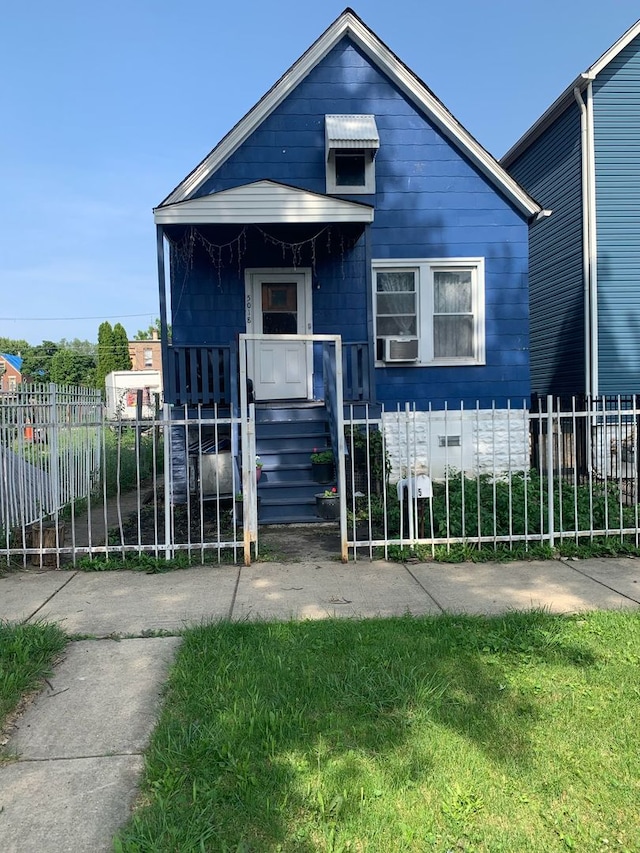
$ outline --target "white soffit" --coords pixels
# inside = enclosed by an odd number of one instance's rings
[[[380,141],[374,115],[345,115],[325,115],[325,134],[326,150],[333,149],[379,149]]]
[[[419,109],[423,111],[460,150],[527,216],[538,214],[542,208],[534,200],[473,137],[454,117],[426,86],[364,23],[352,10],[347,9],[338,18],[294,64],[248,113],[232,129],[199,165],[169,194],[159,207],[183,201],[193,195],[202,185],[279,105],[344,36],[348,36],[399,88]]]
[[[153,216],[157,225],[190,224],[256,224],[279,223],[371,223],[375,212],[371,206],[317,194],[291,187],[268,180],[263,180],[189,200],[156,208]]]

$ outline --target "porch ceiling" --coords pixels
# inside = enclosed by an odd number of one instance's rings
[[[374,217],[374,207],[363,203],[348,201],[315,193],[267,180],[263,180],[189,200],[156,208],[153,213],[156,225],[189,224],[243,224],[292,223],[371,223]]]

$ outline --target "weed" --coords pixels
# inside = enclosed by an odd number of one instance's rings
[[[9,715],[17,706],[23,694],[37,687],[42,679],[49,673],[53,662],[65,647],[68,639],[56,625],[44,623],[24,624],[17,625],[0,621],[0,731],[3,727]]]

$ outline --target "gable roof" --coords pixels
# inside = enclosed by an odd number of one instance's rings
[[[0,358],[4,359],[7,363],[17,371],[20,372],[23,361],[22,357],[15,355],[3,353],[0,353]]]
[[[374,210],[371,206],[364,203],[349,201],[303,190],[270,180],[262,180],[203,196],[159,207],[154,210],[155,224],[219,224],[282,223],[357,222],[368,223],[373,221]]]
[[[540,213],[541,208],[525,191],[452,115],[433,93],[364,23],[351,9],[347,8],[291,67],[263,97],[231,130],[192,172],[164,199],[156,210],[191,198],[211,175],[221,166],[343,37],[347,36],[397,86],[479,170],[482,174],[524,214],[530,216]]]
[[[571,104],[575,103],[574,90],[584,91],[587,87],[640,33],[640,20],[633,25],[606,51],[585,71],[578,75],[575,79],[562,93],[543,114],[507,152],[501,159],[501,164],[508,168]]]

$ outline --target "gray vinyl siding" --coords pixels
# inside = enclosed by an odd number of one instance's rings
[[[529,266],[530,298],[530,343],[532,390],[537,393],[562,395],[582,393],[585,389],[584,350],[584,305],[582,259],[580,112],[577,104],[573,104],[510,166],[509,171],[542,206],[553,211],[552,216],[530,226]]]
[[[593,85],[595,134],[598,273],[599,350],[598,354],[599,392],[607,394],[640,393],[640,44],[637,38],[615,58],[598,76]]]

